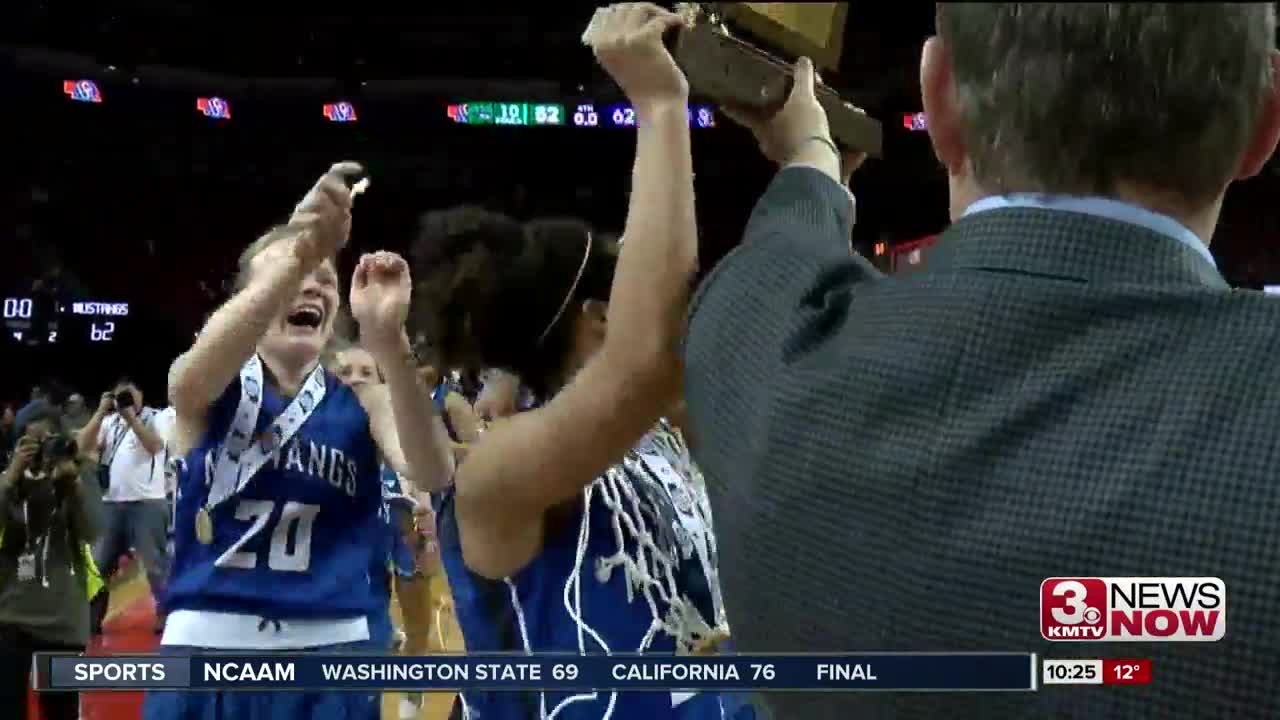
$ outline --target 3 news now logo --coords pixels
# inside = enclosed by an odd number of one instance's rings
[[[1042,637],[1052,641],[1159,641],[1204,642],[1221,640],[1226,634],[1226,588],[1222,579],[1209,577],[1187,578],[1057,577],[1043,580],[1040,597]]]

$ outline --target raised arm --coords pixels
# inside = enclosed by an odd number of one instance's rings
[[[32,463],[38,451],[40,442],[29,436],[22,436],[17,442],[9,463],[0,474],[0,531],[2,531],[10,520],[13,507],[21,498],[19,497],[23,473]]]
[[[95,459],[99,458],[101,452],[100,439],[102,424],[107,415],[114,409],[114,398],[111,392],[104,392],[101,397],[99,404],[85,426],[79,430],[76,436],[78,454]]]
[[[370,418],[372,432],[389,464],[408,479],[417,490],[436,491],[446,488],[453,478],[453,457],[447,431],[431,397],[431,390],[423,380],[404,327],[410,301],[411,283],[409,268],[401,257],[392,253],[381,252],[361,257],[353,276],[350,301],[353,315],[360,325],[361,344],[371,353],[386,379],[386,384],[362,389],[360,397]],[[402,442],[400,438],[410,438],[413,442]]]
[[[688,298],[689,280],[697,261],[689,122],[687,116],[687,82],[662,44],[662,32],[680,22],[679,17],[647,3],[617,5],[598,12],[583,39],[629,97],[637,112],[637,144],[631,200],[608,306],[607,330],[603,345],[568,385],[540,409],[515,415],[491,428],[471,450],[458,472],[456,513],[462,528],[462,548],[469,568],[487,577],[502,577],[525,565],[540,546],[543,511],[575,495],[634,445],[676,398],[680,379],[678,350]]]
[[[202,418],[209,407],[235,378],[282,306],[296,295],[309,269],[294,250],[301,229],[293,226],[285,226],[272,231],[257,242],[272,244],[263,254],[269,253],[272,260],[227,302],[212,314],[192,346],[172,364],[168,377],[169,399],[178,417],[184,420]]]
[[[297,294],[306,275],[345,243],[349,226],[350,195],[343,178],[361,172],[360,166],[354,163],[340,163],[333,166],[306,195],[287,225],[273,230],[257,242],[265,247],[261,254],[271,261],[261,263],[235,295],[212,315],[190,349],[181,355],[171,366],[168,379],[169,400],[175,411],[178,446],[185,446],[202,429],[208,409],[233,381],[281,308]]]
[[[768,431],[768,411],[778,394],[759,390],[785,383],[793,369],[787,360],[820,344],[847,317],[851,286],[881,277],[869,262],[850,251],[856,204],[844,183],[862,159],[857,155],[842,156],[830,139],[826,115],[815,96],[812,64],[803,60],[797,64],[794,88],[784,107],[768,119],[731,114],[753,130],[765,155],[782,167],[755,206],[741,243],[706,275],[692,301],[685,349],[687,418],[682,428],[690,437],[699,461],[709,468],[726,458],[740,456],[753,437]]]

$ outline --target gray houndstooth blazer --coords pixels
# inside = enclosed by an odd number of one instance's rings
[[[848,249],[853,214],[842,188],[815,170],[796,168],[781,171],[755,209],[743,244],[709,274],[694,300],[686,349],[688,419],[714,508],[726,605],[737,651],[1032,651],[1051,658],[1153,658],[1153,683],[1144,687],[1053,687],[1023,694],[775,694],[764,700],[779,720],[898,718],[1189,718],[1280,717],[1280,321],[1280,300],[1228,287],[1213,266],[1189,247],[1141,227],[1090,215],[1038,209],[995,209],[963,218],[946,232],[923,273],[904,280],[886,279]],[[1047,576],[1218,576],[1227,584],[1228,636],[1218,643],[1049,643],[1039,636],[1039,586]]]

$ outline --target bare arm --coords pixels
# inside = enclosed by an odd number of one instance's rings
[[[38,444],[29,438],[25,437],[19,439],[10,462],[0,474],[0,532],[4,529],[10,518],[10,507],[18,498],[19,485],[23,471],[30,463],[35,454]]]
[[[454,445],[460,444],[464,446],[477,440],[481,433],[481,423],[476,413],[471,406],[459,393],[449,392],[444,400],[445,410],[459,442]]]
[[[248,285],[213,314],[191,348],[175,361],[169,371],[168,383],[170,405],[174,406],[178,427],[202,427],[208,409],[233,381],[282,307],[297,295],[307,271],[302,262],[291,253],[281,253],[278,261],[267,264],[254,274]],[[291,242],[284,238],[278,242]]]
[[[100,456],[101,449],[99,439],[102,423],[109,412],[105,400],[99,404],[87,423],[76,435],[77,449],[80,455],[96,459]]]
[[[523,566],[539,550],[543,510],[571,497],[627,452],[678,397],[680,382],[679,343],[688,301],[689,279],[697,260],[689,126],[683,102],[641,108],[631,202],[611,295],[607,334],[601,349],[565,388],[540,409],[516,415],[490,429],[470,450],[457,475],[457,508],[464,554],[469,568],[488,577],[503,577]]]
[[[408,479],[418,490],[435,491],[443,489],[452,481],[454,467],[447,430],[436,411],[430,393],[417,369],[408,338],[402,333],[400,346],[370,347],[371,352],[386,378],[387,384],[363,388],[359,393],[369,415],[373,434],[389,464]],[[415,438],[413,443],[401,443],[400,437]]]
[[[262,261],[253,272],[247,286],[214,313],[191,348],[173,363],[168,378],[169,400],[175,411],[176,452],[183,453],[202,431],[208,409],[233,381],[282,307],[298,294],[304,277],[345,243],[349,232],[351,197],[342,178],[362,171],[355,163],[338,163],[319,179],[295,210],[289,224],[272,232],[279,236],[262,251]]]

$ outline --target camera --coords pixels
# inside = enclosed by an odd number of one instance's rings
[[[131,391],[126,389],[119,392],[114,396],[115,403],[117,411],[121,411],[134,406],[134,397]]]
[[[41,476],[58,476],[60,467],[69,462],[76,462],[78,455],[78,446],[74,437],[61,433],[54,433],[46,436],[42,439],[31,462],[31,469],[34,474]]]

